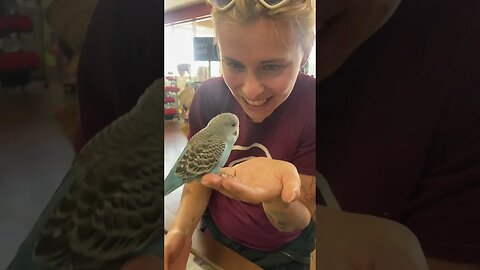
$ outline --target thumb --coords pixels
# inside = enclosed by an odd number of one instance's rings
[[[186,265],[188,261],[189,256],[192,244],[191,239],[187,238],[185,242],[183,243],[182,248],[179,253],[176,257],[174,261],[169,263],[170,270],[181,270],[186,269]]]
[[[180,254],[183,248],[186,238],[182,233],[178,233],[177,231],[170,231],[166,236],[166,241],[164,249],[164,265],[165,269],[168,269],[171,264],[175,262]]]
[[[201,183],[209,187],[219,187],[221,184],[222,178],[223,177],[219,175],[214,173],[208,173],[203,176],[201,180]]]
[[[290,203],[296,200],[300,197],[300,193],[301,183],[300,177],[298,173],[294,167],[293,171],[292,169],[288,169],[284,171],[281,177],[282,187],[281,197],[283,202]]]

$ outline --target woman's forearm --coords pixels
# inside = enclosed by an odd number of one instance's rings
[[[207,207],[208,203],[211,193],[211,189],[202,185],[199,181],[195,181],[185,185],[183,190],[182,197],[179,208],[176,215],[171,228],[173,230],[177,229],[182,231],[186,233],[190,237],[192,236],[196,226]]]

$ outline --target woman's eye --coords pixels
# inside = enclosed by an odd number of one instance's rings
[[[268,64],[263,66],[263,70],[268,71],[276,71],[281,69],[282,67],[281,65],[275,64]]]
[[[243,65],[239,63],[233,62],[227,62],[227,66],[230,68],[235,69],[242,69],[243,67]]]

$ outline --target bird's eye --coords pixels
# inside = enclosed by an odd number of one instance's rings
[[[235,127],[236,125],[236,123],[232,123],[232,127]]]

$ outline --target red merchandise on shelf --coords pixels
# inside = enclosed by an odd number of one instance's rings
[[[7,71],[12,71],[21,70],[26,68],[25,62],[23,60],[22,53],[20,52],[8,52],[3,54],[3,59],[2,59],[4,62],[6,67],[5,67]]]
[[[5,58],[5,54],[0,53],[0,72],[5,71],[7,70],[8,66],[7,62],[6,62],[7,60]]]
[[[170,86],[165,86],[164,89],[165,92],[179,92],[180,89],[178,87]]]
[[[174,108],[165,108],[164,110],[164,114],[165,116],[169,116],[176,115],[177,114],[177,110]]]
[[[38,69],[40,66],[40,59],[38,55],[35,51],[28,51],[24,52],[24,60],[27,67],[31,69]]]
[[[13,19],[12,20],[12,30],[18,32],[29,32],[33,31],[33,23],[30,17],[25,15],[15,15]]]
[[[8,40],[4,43],[0,44],[0,83],[1,87],[21,87],[22,89],[29,83],[32,78],[32,70],[39,69],[41,65],[41,60],[36,51],[23,51],[25,40],[28,41],[31,39],[25,39],[23,35],[28,36],[29,34],[33,34],[34,22],[29,15],[12,14],[10,15],[0,15],[0,38],[5,38]],[[44,80],[44,85],[48,85],[46,76]],[[18,34],[23,33],[22,36]]]
[[[171,103],[175,102],[175,97],[165,97],[164,99],[164,103]]]
[[[31,18],[29,16],[25,15],[1,15],[0,18],[0,33],[19,32],[32,32],[33,30],[33,22]]]
[[[33,23],[29,16],[23,15],[11,15],[9,19],[10,19],[10,26],[9,24],[10,29],[7,29],[13,32],[32,32],[33,30]]]
[[[40,60],[36,52],[32,51],[28,51],[26,52],[8,52],[0,54],[0,71],[12,71],[28,69],[38,69],[40,65]]]
[[[0,15],[0,36],[3,33],[7,34],[5,33],[9,32],[10,27],[10,23],[8,22],[10,21],[8,16]]]

